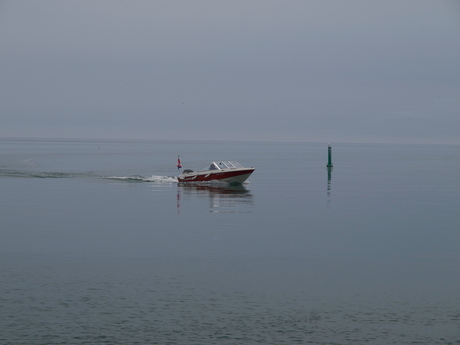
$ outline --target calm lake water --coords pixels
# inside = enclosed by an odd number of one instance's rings
[[[333,171],[327,171],[327,144],[301,143],[234,142],[34,140],[4,139],[0,141],[0,344],[6,345],[41,344],[252,344],[460,344],[460,146],[350,144],[332,144]],[[200,169],[213,160],[237,160],[256,169],[248,183],[240,187],[179,185],[175,180],[177,155],[181,155],[183,168]]]

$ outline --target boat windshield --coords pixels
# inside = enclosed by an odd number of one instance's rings
[[[243,167],[239,162],[235,161],[221,161],[217,162],[212,162],[209,168],[205,168],[201,170],[215,170],[232,169],[243,168]]]
[[[242,168],[242,166],[239,162],[235,161],[222,161],[217,163],[220,168],[223,169],[233,169]]]

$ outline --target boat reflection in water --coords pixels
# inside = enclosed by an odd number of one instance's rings
[[[249,190],[244,185],[240,184],[233,185],[221,183],[216,184],[178,183],[177,198],[177,205],[178,211],[181,207],[181,201],[188,208],[188,203],[199,204],[199,201],[205,199],[209,199],[209,212],[214,213],[251,213],[252,211],[250,206],[253,204],[253,197]]]

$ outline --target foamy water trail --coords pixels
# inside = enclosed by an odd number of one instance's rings
[[[138,175],[128,176],[105,176],[97,174],[90,172],[56,172],[34,171],[29,171],[6,169],[0,169],[0,176],[10,177],[31,178],[49,178],[53,179],[60,178],[97,178],[115,180],[125,181],[130,182],[142,182],[165,183],[177,183],[177,178],[174,176],[169,176],[153,175],[149,177],[142,176]]]
[[[62,178],[78,178],[93,177],[97,176],[90,172],[58,172],[36,171],[27,171],[8,169],[0,169],[0,176],[10,177],[27,178],[44,178],[42,179],[49,178],[53,179]]]
[[[164,183],[177,183],[177,178],[173,176],[168,176],[152,175],[151,177],[137,176],[115,176],[105,177],[108,179],[118,180],[122,181],[133,182],[143,182]]]

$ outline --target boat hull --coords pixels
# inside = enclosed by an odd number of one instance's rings
[[[213,171],[204,171],[182,174],[178,176],[178,182],[207,182],[214,181],[230,183],[235,183],[240,184],[244,182],[252,173],[256,169],[252,168],[246,168],[242,169],[233,169]]]

